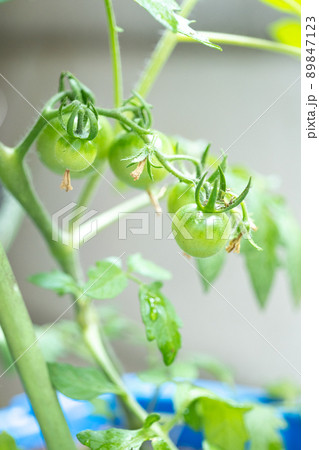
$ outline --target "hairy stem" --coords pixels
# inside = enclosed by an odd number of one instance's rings
[[[155,155],[158,160],[167,171],[176,177],[181,181],[185,183],[190,184],[194,182],[194,179],[185,175],[180,171],[179,170],[174,168],[168,161],[168,160],[165,155],[161,153],[157,150],[153,150]]]
[[[38,346],[32,323],[6,256],[0,242],[0,324],[3,330],[10,352],[15,363],[26,392],[30,400],[33,410],[41,428],[44,439],[49,450],[71,450],[76,448],[56,395],[51,383],[46,363]]]
[[[169,58],[178,42],[178,35],[170,31],[166,31],[163,36],[159,41],[151,57],[138,82],[135,89],[142,97],[146,98],[162,69]],[[180,15],[186,18],[199,0],[184,0],[181,7]]]
[[[225,33],[213,32],[202,32],[209,40],[217,44],[224,44],[245,47],[260,49],[297,56],[301,56],[301,49],[297,47],[280,43],[274,41],[245,36],[229,34]],[[179,42],[197,42],[191,38],[184,35],[179,34],[177,38]]]
[[[105,0],[105,4],[108,22],[109,28],[110,51],[112,59],[113,80],[114,92],[114,106],[117,107],[121,106],[122,102],[123,93],[122,80],[122,71],[121,64],[120,49],[118,35],[118,29],[116,23],[112,2],[111,0]]]

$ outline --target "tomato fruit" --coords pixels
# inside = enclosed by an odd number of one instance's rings
[[[153,181],[150,177],[145,167],[139,179],[134,180],[130,173],[134,170],[134,166],[127,167],[130,162],[127,158],[137,156],[145,146],[145,142],[137,135],[130,131],[129,133],[121,134],[114,140],[109,152],[109,160],[111,168],[114,173],[120,180],[133,187],[141,189],[146,189],[154,183],[161,181],[167,176],[168,172],[163,168],[152,168]],[[161,133],[156,132],[157,136],[154,145],[159,151],[165,154],[173,154],[173,149],[171,144],[167,137]],[[154,156],[151,162],[156,166],[162,166]]]
[[[59,138],[56,143],[55,148],[55,157],[58,162],[63,169],[68,169],[72,172],[80,172],[86,169],[92,165],[96,157],[97,151],[95,145],[90,141],[83,140],[76,138],[74,139],[67,135],[66,135]]]
[[[194,203],[195,199],[195,188],[193,185],[182,182],[179,182],[172,186],[171,186],[168,192],[167,205],[167,209],[170,214],[174,214],[182,207],[189,204]]]
[[[57,160],[55,154],[55,146],[59,138],[65,135],[65,131],[62,127],[58,118],[51,120],[50,124],[46,125],[40,134],[37,140],[37,152],[40,159],[44,165],[54,172],[63,175],[65,168]],[[98,122],[99,128],[98,134],[92,142],[95,146],[97,151],[93,166],[90,166],[85,170],[78,172],[71,171],[72,177],[79,178],[93,172],[95,167],[98,170],[107,158],[113,137],[113,130],[108,120],[101,115]],[[72,139],[70,136],[66,139]]]
[[[198,209],[197,205],[195,203],[186,205],[179,209],[173,217],[172,226],[173,233],[175,234],[175,239],[180,248],[186,253],[194,257],[203,258],[209,257],[214,255],[223,249],[229,240],[231,235],[232,227],[229,216],[225,213],[205,213]]]

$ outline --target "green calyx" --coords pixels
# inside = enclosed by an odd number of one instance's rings
[[[225,166],[225,157],[222,163],[206,181],[208,171],[205,172],[197,183],[195,191],[195,199],[198,209],[207,213],[221,213],[229,211],[242,203],[247,195],[251,186],[251,176],[246,187],[239,196],[232,195],[229,201],[226,202],[225,195],[227,192],[227,187],[226,180],[222,166],[223,162]],[[204,190],[205,198],[204,203],[202,200]]]

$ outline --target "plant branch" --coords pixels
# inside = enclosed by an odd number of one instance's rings
[[[151,134],[153,133],[149,130],[141,127],[117,110],[110,110],[102,108],[96,108],[97,113],[100,115],[115,119],[116,120],[123,123],[140,135]]]
[[[105,4],[108,21],[109,29],[110,51],[112,59],[113,80],[114,92],[114,107],[120,107],[122,103],[123,92],[122,81],[122,71],[121,64],[120,49],[118,35],[118,28],[116,24],[115,16],[113,6],[111,0],[105,0]]]
[[[194,179],[186,176],[182,172],[177,169],[176,169],[168,162],[168,158],[163,154],[157,150],[155,148],[154,153],[154,154],[158,160],[167,171],[176,177],[181,181],[185,183],[190,184],[194,183]]]
[[[254,48],[292,55],[300,57],[301,53],[301,49],[297,47],[276,42],[269,40],[245,36],[214,32],[202,32],[207,38],[215,43]],[[177,38],[179,42],[197,42],[189,37],[179,34]]]
[[[82,236],[84,236],[91,231],[93,222],[95,224],[97,233],[104,229],[119,219],[119,217],[123,218],[130,213],[150,204],[150,199],[146,192],[139,195],[120,204],[97,216],[93,217],[85,223],[81,225],[81,230],[74,230],[76,234],[80,231]],[[83,241],[80,237],[79,241],[81,246]]]
[[[178,35],[168,30],[159,41],[154,51],[137,84],[135,89],[142,97],[146,98],[162,69],[169,58],[178,42]],[[199,0],[184,0],[181,7],[180,15],[186,18]]]
[[[99,329],[98,320],[93,310],[87,305],[87,310],[82,309],[79,319],[79,323],[82,329],[84,339],[93,357],[109,379],[122,391],[121,397],[127,407],[142,424],[145,420],[148,414],[138,403],[128,390],[114,366],[111,360],[105,351],[101,338]],[[163,430],[158,424],[153,424],[152,428],[157,434],[161,438],[166,442],[168,450],[177,450],[177,448]]]
[[[76,448],[56,395],[51,383],[46,363],[38,346],[32,323],[13,274],[5,253],[0,242],[0,324],[3,330],[12,357],[16,364],[21,379],[32,406],[33,410],[41,428],[48,450],[71,450]]]

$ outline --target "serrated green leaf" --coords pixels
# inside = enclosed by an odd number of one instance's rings
[[[284,0],[259,0],[263,3],[275,9],[285,12],[289,13],[293,13],[296,11],[295,10],[289,3]],[[295,0],[295,1],[297,5],[301,5],[301,0]]]
[[[288,19],[280,19],[270,25],[269,30],[271,37],[275,40],[284,44],[289,45],[300,48],[301,46],[301,26],[300,22],[294,20]]]
[[[198,270],[200,274],[200,278],[204,291],[207,292],[211,289],[211,285],[218,276],[221,271],[226,260],[226,251],[222,251],[208,258],[200,258],[196,259],[196,263]]]
[[[60,271],[54,271],[50,272],[39,273],[29,277],[29,281],[34,284],[43,288],[54,291],[59,295],[72,294],[77,295],[80,293],[80,289],[77,285],[75,281],[72,277],[65,273]]]
[[[56,390],[57,390],[68,397],[79,400],[90,400],[99,396],[105,393],[120,393],[119,389],[107,380],[104,374],[95,368],[87,367],[76,367],[69,364],[53,363],[49,363],[48,365],[51,381]]]
[[[246,428],[244,419],[246,414],[251,408],[247,406],[241,405],[228,400],[219,398],[210,391],[190,384],[182,383],[177,388],[174,402],[176,408],[177,414],[182,415],[187,424],[196,430],[203,429],[208,448],[212,449],[215,445],[218,449],[225,450],[242,450],[248,438],[248,434]]]
[[[275,274],[279,264],[277,253],[277,248],[279,244],[279,234],[276,219],[269,207],[269,197],[263,192],[256,191],[250,196],[249,203],[249,210],[258,229],[253,236],[254,240],[264,251],[258,251],[246,240],[242,238],[241,251],[244,255],[247,269],[256,295],[260,305],[264,307],[266,303],[274,280]]]
[[[95,299],[109,299],[117,296],[127,287],[127,276],[122,270],[118,261],[113,258],[108,258],[108,259],[96,262],[96,266],[90,268],[88,272],[89,280],[84,287],[85,294]]]
[[[0,449],[3,450],[19,450],[19,449],[16,444],[14,438],[4,431],[0,433]]]
[[[178,330],[181,326],[180,320],[176,314],[174,307],[164,295],[160,291],[162,284],[157,282],[147,285],[141,285],[139,290],[140,308],[142,319],[145,326],[147,339],[150,341],[156,340],[158,347],[162,354],[164,362],[167,365],[171,364],[174,360],[178,351],[181,346],[181,337]]]
[[[221,50],[220,46],[212,43],[210,41],[203,33],[194,30],[188,25],[192,22],[176,13],[180,8],[178,4],[173,0],[135,0],[138,4],[144,8],[159,22],[165,27],[169,29],[175,33],[179,33],[188,36],[197,41],[205,45]]]
[[[146,419],[143,428],[135,430],[128,430],[111,428],[106,430],[96,431],[88,430],[80,432],[77,436],[78,440],[84,445],[88,447],[92,450],[139,450],[143,443],[156,437],[156,435],[150,427],[155,422],[161,418],[158,414],[151,414]],[[165,446],[161,448],[165,450]]]
[[[150,261],[145,259],[138,253],[129,256],[127,262],[129,271],[134,272],[146,277],[152,278],[156,280],[162,281],[163,280],[167,280],[171,278],[170,272],[154,263]]]
[[[281,436],[278,430],[284,429],[287,425],[285,421],[282,418],[278,417],[278,413],[272,408],[267,406],[254,406],[245,416],[245,420],[250,438],[250,450],[281,450],[284,448]]]
[[[206,398],[201,399],[201,413],[202,415],[205,438],[211,445],[215,445],[219,448],[226,450],[228,449],[237,450],[243,450],[248,438],[248,435],[245,424],[245,415],[249,410],[250,408],[245,407],[220,400]]]

